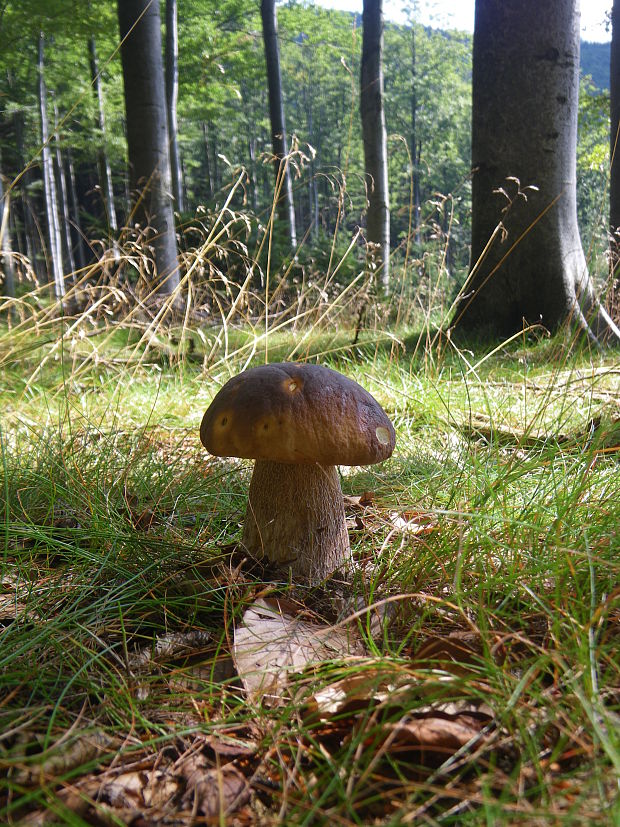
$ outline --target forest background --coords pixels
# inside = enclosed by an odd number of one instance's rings
[[[620,565],[618,553],[620,410],[617,355],[564,325],[553,335],[535,321],[500,343],[459,343],[444,324],[469,268],[472,38],[466,33],[423,28],[409,4],[410,25],[386,24],[384,57],[393,268],[387,291],[380,292],[363,243],[366,197],[360,115],[361,17],[297,3],[278,5],[279,40],[298,244],[294,251],[276,213],[265,60],[258,3],[247,0],[179,1],[178,137],[182,178],[175,205],[182,285],[176,297],[153,290],[152,233],[133,219],[128,168],[117,4],[47,0],[0,3],[0,167],[4,189],[2,291],[8,293],[11,268],[16,299],[0,300],[0,823],[34,825],[219,824],[538,826],[620,823]],[[249,461],[210,456],[199,440],[200,421],[220,386],[253,364],[283,360],[326,364],[362,384],[384,408],[397,431],[395,453],[382,464],[338,471],[353,563],[346,576],[310,586],[249,557],[240,541],[252,471]],[[600,294],[608,280],[609,45],[583,44],[577,169],[579,224],[589,268]],[[53,268],[43,170],[57,184],[59,268]],[[257,643],[244,660],[243,635]],[[301,496],[286,516],[304,512]],[[58,296],[59,276],[72,300]]]
[[[14,203],[9,223],[23,273],[44,281],[50,268],[43,216],[45,211],[39,158],[41,138],[38,74],[38,32],[44,32],[43,72],[50,99],[50,133],[54,133],[57,186],[66,225],[63,241],[65,273],[91,261],[99,240],[106,243],[127,220],[129,210],[123,93],[115,4],[79,4],[58,2],[6,4],[1,18],[0,41],[5,69],[0,86],[0,166]],[[468,272],[470,227],[471,35],[430,29],[416,23],[413,3],[408,25],[386,24],[384,58],[391,214],[391,243],[396,267],[407,255],[411,266],[405,278],[412,287],[433,268],[433,253],[441,252],[441,294],[455,295]],[[179,20],[178,144],[180,149],[182,190],[177,203],[181,248],[194,248],[211,217],[217,213],[243,168],[242,183],[228,205],[249,220],[249,250],[270,213],[273,191],[268,103],[260,14],[256,4],[236,0],[214,3],[199,1],[181,5]],[[297,235],[304,241],[298,254],[299,271],[327,271],[330,261],[344,257],[355,230],[362,226],[366,200],[359,109],[361,16],[290,2],[278,8],[285,118],[291,141]],[[609,43],[583,45],[577,177],[579,221],[592,272],[604,279],[607,205],[604,195],[609,168]],[[111,169],[116,217],[111,222],[100,172],[102,162]],[[353,278],[363,257],[359,242],[338,272],[341,281]],[[99,62],[104,121],[99,117],[91,57],[93,47]],[[244,269],[231,248],[226,268],[228,278],[242,281]]]

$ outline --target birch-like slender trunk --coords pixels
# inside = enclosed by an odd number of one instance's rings
[[[382,0],[363,0],[363,27],[360,100],[367,194],[367,240],[374,248],[374,259],[376,266],[380,268],[380,284],[384,290],[388,289],[390,277],[390,219],[387,154],[387,136],[383,96],[383,34],[384,24]]]
[[[30,198],[30,191],[32,184],[32,169],[27,165],[25,157],[23,133],[24,127],[24,113],[20,111],[15,114],[15,132],[17,153],[19,168],[23,170],[21,181],[21,206],[26,246],[26,255],[29,261],[36,279],[41,279],[40,263],[37,257],[37,251],[39,247],[39,236],[33,214],[32,204]]]
[[[419,151],[417,133],[417,83],[415,26],[411,25],[411,122],[409,144],[409,150],[412,168],[413,208],[413,230],[415,243],[420,243],[420,190]]]
[[[288,154],[283,102],[275,0],[261,0],[261,13],[268,85],[272,148],[275,161],[275,172],[276,190],[279,190],[278,199],[278,211],[281,222],[287,227],[290,244],[293,249],[297,246],[294,205],[290,170],[286,159]]]
[[[71,230],[71,219],[69,213],[69,199],[64,167],[60,143],[58,123],[58,110],[55,100],[53,105],[54,117],[54,127],[55,171],[57,186],[57,191],[59,198],[59,211],[62,218],[62,232],[65,248],[65,256],[63,260],[65,272],[75,274],[75,261],[73,253],[73,244]]]
[[[609,192],[610,271],[611,281],[607,305],[616,322],[620,323],[620,0],[614,0],[611,12],[610,88],[610,154],[611,162]]]
[[[172,190],[177,211],[183,212],[185,208],[182,181],[182,177],[178,139],[178,124],[177,111],[178,89],[178,33],[177,0],[166,0],[165,72],[167,113]]]
[[[42,149],[41,153],[44,190],[48,230],[49,260],[53,277],[55,297],[61,301],[66,292],[62,261],[62,243],[58,213],[56,186],[51,152],[47,108],[47,90],[44,77],[44,49],[45,43],[43,31],[39,34],[38,53],[38,89],[41,139]]]
[[[91,81],[96,104],[96,123],[100,133],[100,142],[98,150],[98,168],[100,187],[107,215],[107,221],[111,235],[116,236],[118,229],[118,224],[115,206],[111,168],[106,148],[107,142],[103,92],[98,63],[95,37],[91,37],[88,42],[90,63]]]
[[[213,183],[213,173],[210,158],[209,135],[207,123],[203,121],[201,125],[202,127],[203,143],[204,155],[205,173],[207,188],[207,197],[211,198],[214,192]]]
[[[77,243],[75,247],[76,262],[79,268],[83,270],[86,265],[86,260],[84,250],[84,240],[81,225],[75,177],[75,172],[72,154],[69,148],[67,152],[66,171],[69,184],[69,192],[72,218],[72,222],[77,235]]]
[[[11,237],[9,220],[10,216],[10,198],[9,193],[5,193],[2,171],[2,162],[0,157],[0,262],[4,296],[11,298],[15,298],[15,271],[13,259],[13,249]]]

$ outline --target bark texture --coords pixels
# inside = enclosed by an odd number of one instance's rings
[[[62,230],[64,241],[65,256],[64,261],[64,269],[70,273],[70,279],[75,279],[75,261],[73,253],[73,244],[71,230],[71,218],[69,212],[69,198],[61,147],[58,123],[58,110],[55,101],[53,106],[54,118],[55,171],[60,214],[62,218]]]
[[[176,209],[181,213],[184,209],[182,174],[178,142],[177,102],[178,96],[178,33],[177,0],[166,0],[165,70],[166,90],[167,118],[169,138],[169,150],[171,171],[172,193],[175,200]]]
[[[350,559],[350,547],[346,526],[342,493],[336,466],[279,463],[257,459],[251,482],[242,543],[251,555],[259,559],[266,557],[270,562],[284,566],[289,565],[294,579],[318,583],[337,570],[345,568]]]
[[[134,211],[134,221],[143,226],[149,225],[156,231],[152,241],[157,269],[157,289],[163,293],[172,293],[179,283],[176,239],[171,187],[165,88],[164,81],[159,3],[148,0],[118,0],[117,8],[122,45],[121,50],[124,83],[128,151],[131,190],[141,192]]]
[[[383,36],[384,24],[382,0],[363,0],[363,32],[360,89],[360,101],[367,195],[367,240],[375,247],[377,264],[381,266],[380,281],[385,289],[389,283],[390,225],[387,152],[387,137],[383,96]]]
[[[54,292],[57,299],[62,299],[66,292],[62,261],[62,244],[58,211],[56,187],[50,144],[47,98],[47,91],[44,75],[44,50],[45,42],[44,35],[41,31],[39,36],[38,51],[38,96],[42,147],[41,151],[43,183],[48,231],[49,251],[49,258],[54,281]]]
[[[116,234],[118,230],[118,225],[115,206],[111,168],[106,149],[106,129],[102,83],[99,70],[95,37],[90,37],[89,42],[89,49],[91,80],[96,103],[97,125],[101,134],[101,144],[98,150],[98,161],[100,186],[107,214],[108,223],[111,233]]]
[[[276,162],[275,168],[276,190],[280,190],[278,203],[280,220],[288,229],[290,244],[294,249],[297,245],[292,185],[289,167],[285,160],[288,153],[283,102],[275,0],[261,0],[261,14],[267,74],[271,133],[273,154]]]
[[[615,328],[594,297],[578,230],[576,206],[576,155],[580,36],[579,0],[521,0],[477,0],[474,31],[472,153],[473,175],[472,204],[472,274],[453,321],[463,331],[505,337],[522,329],[525,324],[541,323],[553,331],[569,319],[591,334],[604,335]]]
[[[5,194],[3,181],[1,157],[0,155],[0,284],[0,294],[8,298],[15,298],[15,278],[9,218],[10,193]]]
[[[620,0],[614,0],[611,13],[611,25],[612,31],[610,61],[610,156],[611,160],[610,179],[610,263],[611,287],[608,299],[608,307],[616,322],[620,322],[620,158]]]

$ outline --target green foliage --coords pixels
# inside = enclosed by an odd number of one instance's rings
[[[172,765],[191,749],[222,777],[226,767],[239,766],[253,789],[245,823],[402,822],[414,811],[438,824],[586,824],[594,813],[612,824],[618,765],[617,556],[617,377],[613,360],[585,352],[568,354],[565,341],[515,342],[489,354],[420,346],[419,331],[401,340],[348,346],[342,333],[328,345],[312,337],[309,350],[369,388],[389,412],[398,434],[396,454],[385,464],[342,474],[345,495],[373,492],[372,503],[351,513],[353,551],[360,566],[350,585],[352,607],[384,602],[395,610],[374,638],[360,619],[368,656],[328,662],[290,677],[292,695],[279,707],[250,705],[230,665],[235,625],[256,594],[301,601],[313,621],[334,594],[266,582],[236,554],[249,477],[249,464],[208,457],[196,440],[201,415],[219,386],[247,363],[246,354],[205,369],[201,359],[169,368],[143,362],[126,366],[110,341],[86,373],[50,360],[24,394],[16,374],[0,373],[0,586],[0,817],[8,822],[55,811],[64,824],[98,823],[96,807],[114,824],[122,801],[123,780],[148,778],[151,792],[165,779],[175,788]],[[449,760],[423,766],[413,744],[400,738],[407,727],[429,719],[436,733],[453,714],[489,722]],[[319,687],[352,693],[344,711],[317,721],[311,704]],[[463,658],[421,660],[416,654],[428,640],[455,642]],[[21,360],[21,372],[40,363],[58,342],[52,340]],[[154,821],[157,803],[148,810],[138,796],[130,810]],[[190,809],[167,793],[168,819]],[[166,653],[163,643],[184,634],[186,647]],[[290,355],[299,340],[294,333],[279,342]],[[376,675],[376,700],[364,679]]]
[[[591,77],[594,84],[600,91],[608,91],[610,80],[610,42],[604,42],[606,43],[582,41],[581,46],[581,70],[583,75]]]
[[[594,264],[598,256],[605,252],[608,243],[607,230],[608,201],[607,188],[609,177],[609,93],[599,91],[587,77],[581,81],[579,116],[579,133],[577,149],[577,197],[579,223],[585,249],[591,254],[587,257]]]
[[[439,239],[446,239],[445,264],[456,290],[468,266],[470,219],[471,36],[425,28],[416,22],[417,3],[408,4],[410,25],[386,24],[384,65],[386,118],[388,131],[392,242],[397,261],[431,255]],[[0,46],[7,71],[0,80],[0,135],[3,172],[11,181],[33,160],[34,175],[30,188],[35,214],[42,214],[39,171],[40,133],[36,103],[36,45],[39,30],[46,32],[46,82],[59,112],[61,146],[73,155],[84,234],[90,241],[106,235],[107,219],[98,185],[95,150],[103,144],[96,123],[87,49],[88,37],[96,37],[102,80],[107,132],[105,148],[112,166],[118,213],[126,220],[124,106],[115,3],[109,0],[95,5],[64,0],[5,3],[0,24]],[[246,213],[257,227],[267,225],[274,197],[262,34],[258,5],[247,0],[181,0],[179,7],[179,135],[188,208],[183,222],[194,218],[197,209],[219,210],[242,167],[247,176],[231,206]],[[339,232],[351,238],[364,221],[365,199],[359,105],[360,20],[354,15],[318,7],[309,2],[289,2],[278,6],[285,115],[293,153],[291,161],[299,238],[307,233],[313,250]],[[607,95],[586,79],[582,84],[578,157],[578,209],[585,244],[596,256],[606,247]],[[583,70],[601,78],[591,55],[605,52],[583,44]],[[21,253],[23,249],[23,209],[15,210]],[[16,146],[16,117],[23,121],[24,147]],[[26,182],[22,178],[12,196],[22,195]]]

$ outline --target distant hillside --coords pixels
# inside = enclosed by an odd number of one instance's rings
[[[604,90],[609,89],[610,77],[610,42],[603,43],[582,41],[581,46],[581,67],[583,75],[590,75],[598,88]]]

